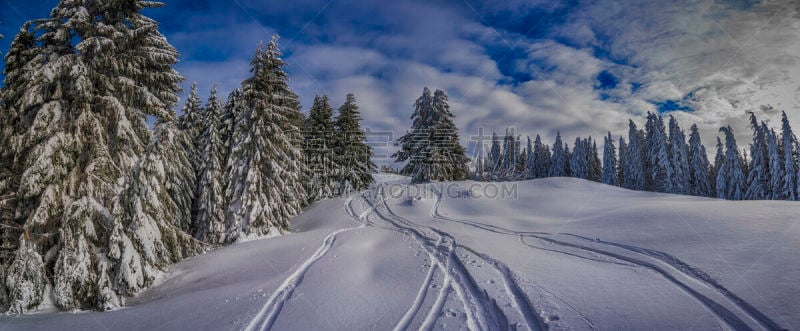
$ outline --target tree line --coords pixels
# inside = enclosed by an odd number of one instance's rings
[[[299,98],[290,88],[276,37],[258,47],[250,64],[250,76],[222,102],[213,87],[204,106],[194,84],[179,118],[174,110],[183,77],[174,69],[179,53],[158,30],[158,23],[141,13],[143,9],[161,7],[161,3],[140,0],[84,1],[61,0],[48,17],[26,22],[12,41],[3,70],[5,76],[0,96],[0,170],[0,309],[21,314],[51,300],[60,309],[110,309],[124,304],[125,299],[151,284],[164,267],[213,247],[256,236],[278,236],[289,229],[289,220],[313,201],[365,188],[372,182],[371,152],[360,125],[360,114],[354,95],[348,95],[335,118],[325,96],[317,97],[308,119],[301,110]],[[311,170],[321,164],[326,171]]]
[[[571,151],[558,132],[552,148],[543,143],[538,134],[533,141],[528,136],[526,149],[521,147],[520,136],[508,130],[502,139],[493,133],[489,152],[479,151],[471,177],[478,180],[517,180],[550,177],[576,177],[635,190],[682,194],[733,200],[798,200],[800,168],[798,164],[798,141],[792,130],[785,112],[781,113],[781,126],[777,132],[750,112],[750,126],[754,135],[746,153],[740,151],[731,126],[721,127],[722,139],[717,137],[714,162],[710,162],[696,125],[691,126],[688,139],[675,118],[669,115],[667,125],[663,116],[649,112],[642,130],[630,119],[627,140],[620,136],[617,143],[610,133],[604,138],[604,149],[601,161],[596,141],[591,138],[576,138]]]

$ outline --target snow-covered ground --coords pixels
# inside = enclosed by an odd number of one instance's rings
[[[54,313],[0,317],[0,330],[37,329],[256,330],[475,329],[578,329],[799,329],[800,321],[800,202],[737,202],[632,191],[571,178],[554,178],[511,183],[456,183],[409,186],[402,177],[382,175],[381,184],[363,194],[320,202],[295,219],[293,235],[238,244],[178,263],[156,285],[130,301],[127,308],[112,312]]]

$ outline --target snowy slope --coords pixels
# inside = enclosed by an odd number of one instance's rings
[[[152,330],[195,329],[223,330],[256,329],[304,330],[425,329],[757,329],[800,329],[800,225],[800,204],[788,202],[736,202],[631,191],[571,178],[554,178],[512,183],[459,183],[408,186],[402,177],[382,176],[382,184],[361,195],[320,202],[293,221],[294,233],[283,237],[254,241],[223,248],[175,265],[158,284],[131,301],[126,309],[103,313],[44,313],[18,317],[0,316],[0,329],[145,329]],[[499,184],[516,191],[516,197],[490,198]]]

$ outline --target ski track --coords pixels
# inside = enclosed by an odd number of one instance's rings
[[[458,220],[441,215],[438,210],[442,197],[440,192],[435,191],[438,197],[432,213],[433,217],[474,227],[499,234],[519,236],[522,243],[533,248],[541,248],[525,242],[523,237],[531,237],[554,244],[606,256],[654,271],[670,282],[675,286],[701,303],[723,322],[734,329],[741,330],[752,330],[756,326],[769,330],[786,330],[750,304],[723,287],[707,274],[666,253],[639,247],[593,239],[569,233],[562,233],[556,234],[541,232],[514,231],[501,227],[468,220]],[[550,238],[558,235],[574,237],[587,242],[620,248],[637,257],[632,257],[624,253],[616,253],[596,248]],[[565,254],[576,255],[568,252],[557,251]]]
[[[380,205],[388,212],[388,216],[383,214],[372,201],[366,200],[375,210],[375,214],[385,221],[413,237],[429,254],[438,265],[451,279],[451,285],[462,302],[467,316],[467,322],[470,329],[475,330],[497,330],[509,328],[507,318],[503,313],[494,300],[490,299],[485,291],[481,291],[476,283],[457,256],[455,251],[456,245],[455,240],[450,236],[433,232],[431,228],[419,226],[393,213],[383,198]],[[434,235],[443,241],[442,245],[431,244]],[[376,195],[385,196],[384,186],[379,186]]]
[[[530,330],[548,330],[548,325],[534,308],[507,265],[500,261],[466,246],[457,244],[452,235],[439,229],[418,224],[396,214],[386,202],[385,186],[380,184],[358,197],[366,211],[358,215],[353,207],[354,197],[348,198],[344,204],[345,213],[358,222],[359,226],[337,230],[327,235],[315,253],[301,264],[275,291],[250,322],[246,330],[270,330],[286,302],[290,299],[295,288],[301,284],[305,274],[312,265],[325,256],[332,247],[338,234],[369,226],[401,233],[414,239],[430,258],[431,266],[422,283],[414,301],[395,326],[394,331],[407,330],[420,311],[427,297],[435,274],[440,270],[444,273],[443,284],[430,310],[422,321],[421,330],[432,330],[441,315],[450,292],[454,290],[463,305],[468,327],[473,330],[492,330],[509,329],[508,318],[487,291],[480,288],[457,254],[457,249],[463,249],[490,265],[502,278],[505,292]],[[499,234],[517,236],[521,243],[532,248],[558,253],[602,263],[608,263],[651,270],[700,303],[725,324],[735,330],[752,330],[758,327],[769,330],[785,330],[762,312],[715,281],[711,276],[664,252],[567,233],[554,233],[527,231],[516,231],[497,226],[470,220],[456,219],[442,215],[439,210],[442,199],[442,192],[430,187],[437,197],[431,212],[432,218],[457,223]],[[524,238],[532,238],[566,248],[566,251],[541,247],[526,242]],[[598,329],[584,314],[565,302],[574,311],[593,329]],[[622,262],[606,261],[586,256],[585,253],[601,255]],[[380,225],[370,220],[369,214],[373,214],[390,226]],[[580,241],[559,240],[554,237],[568,237]],[[542,290],[557,298],[554,294],[538,286]]]
[[[311,257],[306,260],[288,277],[284,281],[273,293],[257,314],[253,317],[245,330],[249,331],[260,330],[270,330],[274,324],[284,305],[291,297],[294,291],[302,282],[305,274],[312,265],[326,255],[333,245],[338,234],[349,231],[366,227],[367,222],[361,222],[361,225],[354,227],[337,230],[329,234],[324,238],[323,243]],[[353,199],[349,198],[345,204],[346,208],[350,206],[351,210],[347,213],[353,212],[351,203]],[[357,218],[363,220],[365,216],[373,211],[367,210]]]

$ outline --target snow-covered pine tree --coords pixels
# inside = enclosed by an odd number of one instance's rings
[[[745,188],[746,183],[744,171],[741,158],[732,129],[729,127],[724,127],[719,130],[725,134],[725,158],[724,169],[720,172],[724,178],[725,198],[731,200],[745,200]],[[720,174],[717,175],[719,179]]]
[[[711,181],[714,177],[709,174],[710,168],[706,150],[702,143],[697,125],[691,125],[689,143],[688,166],[689,166],[688,173],[689,188],[688,193],[692,195],[708,197],[714,196],[713,191],[713,186]]]
[[[335,120],[335,125],[336,135],[342,138],[335,140],[341,142],[336,148],[336,153],[339,157],[338,165],[339,169],[338,180],[341,188],[349,187],[356,191],[360,191],[369,187],[374,181],[373,174],[376,170],[376,166],[372,161],[373,152],[370,146],[366,142],[366,135],[360,125],[361,117],[355,97],[352,93],[346,96],[345,102],[338,110],[338,115]]]
[[[227,241],[233,241],[248,236],[279,235],[287,231],[289,219],[299,213],[307,198],[303,180],[305,162],[302,150],[295,142],[302,141],[301,130],[288,118],[297,111],[297,96],[289,88],[287,75],[283,70],[284,64],[277,44],[278,38],[275,34],[265,48],[260,44],[251,63],[252,76],[242,83],[244,109],[237,118],[233,146],[229,162],[229,182],[225,192],[229,204],[226,215]]]
[[[619,138],[618,162],[617,165],[617,177],[619,186],[624,187],[624,171],[627,167],[627,145],[625,140],[621,135]]]
[[[601,161],[599,156],[599,152],[595,141],[589,136],[589,145],[591,145],[591,150],[589,154],[589,179],[598,182],[600,182],[602,178],[602,166]]]
[[[784,173],[782,195],[785,199],[792,200],[798,200],[798,185],[800,185],[797,180],[797,163],[795,157],[796,152],[795,148],[797,140],[792,130],[785,112],[782,112],[781,145],[783,160],[783,169]]]
[[[568,166],[569,158],[567,154],[561,137],[560,132],[557,132],[556,140],[555,140],[552,151],[552,166],[550,167],[549,176],[554,177],[563,177],[568,176]]]
[[[189,95],[182,109],[182,113],[179,118],[178,123],[179,128],[183,130],[189,130],[191,136],[195,137],[200,135],[202,133],[204,113],[198,93],[198,85],[195,81],[191,86]]]
[[[768,167],[770,172],[768,186],[769,193],[767,198],[774,200],[784,200],[785,198],[782,193],[783,189],[783,182],[784,176],[783,172],[782,157],[779,146],[777,135],[775,131],[768,128],[765,123],[762,123],[762,128],[767,134],[767,151],[769,159],[769,163]]]
[[[533,146],[534,158],[534,168],[533,170],[534,178],[543,178],[548,176],[551,161],[546,150],[545,146],[542,142],[540,137],[537,133]]]
[[[458,140],[458,131],[452,120],[454,116],[450,110],[446,94],[442,91],[437,89],[433,96],[427,86],[423,91],[423,95],[415,102],[415,110],[412,116],[412,129],[398,140],[397,144],[401,147],[399,151],[393,155],[398,162],[408,161],[402,172],[412,176],[412,182],[459,180],[466,178],[468,171],[467,165],[469,160],[465,155],[465,151]]]
[[[516,173],[519,174],[518,178],[522,179],[526,179],[529,172],[526,165],[527,161],[527,151],[521,148],[521,136],[517,136],[517,141],[516,145],[517,145],[520,152],[517,158]]]
[[[503,142],[503,152],[501,164],[502,170],[501,177],[508,180],[515,180],[517,175],[516,170],[517,159],[519,155],[517,152],[518,149],[517,142],[513,134],[513,130],[506,129],[506,133]]]
[[[602,173],[602,182],[609,185],[618,185],[617,160],[616,154],[616,150],[613,139],[609,131],[607,136],[604,141],[604,153],[602,165],[603,166]]]
[[[671,177],[671,193],[680,194],[686,194],[690,193],[690,186],[689,182],[690,176],[688,150],[685,138],[685,134],[674,117],[670,115],[669,126],[669,143],[668,147],[669,157],[673,174]]]
[[[589,163],[588,165],[590,147],[587,147],[588,143],[588,140],[582,140],[577,136],[569,164],[572,177],[584,179],[589,179]]]
[[[527,136],[526,152],[526,156],[525,160],[527,171],[527,178],[536,178],[535,155],[536,155],[530,136]]]
[[[629,143],[626,149],[626,167],[624,170],[624,176],[623,181],[624,187],[634,190],[645,190],[646,186],[645,173],[644,135],[641,130],[638,130],[635,124],[632,120],[629,120]]]
[[[177,52],[157,30],[157,23],[141,14],[140,10],[161,5],[154,2],[128,1],[90,2],[61,0],[51,12],[50,19],[36,21],[31,30],[37,31],[36,43],[30,50],[33,58],[24,65],[24,76],[15,89],[16,96],[4,101],[31,121],[23,122],[12,139],[15,156],[15,167],[22,175],[17,187],[16,218],[24,228],[26,243],[11,262],[13,267],[23,255],[26,260],[42,259],[43,263],[36,268],[9,269],[5,278],[21,282],[36,282],[44,276],[52,284],[55,304],[64,309],[81,308],[106,308],[116,304],[115,293],[128,293],[124,285],[110,282],[120,266],[112,258],[111,229],[120,226],[110,212],[124,176],[144,153],[151,134],[145,116],[168,120],[175,117],[170,108],[176,103],[181,77],[172,67],[177,61]],[[32,296],[12,295],[9,299],[16,312],[31,308],[43,298],[34,291]],[[158,233],[154,233],[155,238],[164,238]]]
[[[713,169],[712,174],[710,179],[713,184],[715,195],[718,199],[726,199],[727,189],[726,185],[726,181],[727,175],[725,171],[725,163],[726,159],[725,157],[724,146],[719,137],[717,137],[717,141],[715,158],[715,162],[712,169]]]
[[[340,169],[336,152],[334,148],[342,143],[337,141],[339,136],[335,131],[333,117],[333,109],[329,103],[327,95],[322,96],[316,95],[306,126],[306,143],[305,150],[309,173],[308,187],[306,189],[309,195],[309,202],[333,197],[337,195],[340,187],[337,176]]]
[[[220,244],[224,242],[225,233],[224,164],[224,143],[220,131],[223,127],[222,122],[222,106],[217,97],[216,84],[210,92],[203,116],[202,124],[203,128],[198,140],[200,162],[197,171],[198,175],[193,224],[191,233],[197,238],[202,241],[214,244]]]
[[[574,175],[572,175],[572,170],[570,167],[570,162],[568,161],[572,160],[572,153],[569,148],[567,143],[565,143],[564,146],[564,156],[567,161],[566,163],[565,161],[566,167],[566,176],[570,177]]]
[[[750,112],[750,122],[753,133],[753,141],[750,146],[750,156],[752,157],[749,164],[749,171],[747,172],[746,189],[744,199],[751,200],[761,200],[766,199],[769,194],[768,187],[769,183],[769,159],[766,135],[767,135],[759,124],[754,113]]]
[[[494,180],[498,179],[500,175],[500,168],[502,160],[502,152],[501,141],[498,135],[493,130],[492,137],[492,143],[490,151],[487,157],[487,164],[486,162],[487,171],[486,171],[490,178]]]
[[[646,189],[650,191],[661,192],[672,192],[672,178],[674,173],[669,158],[665,128],[662,117],[648,112],[646,128],[646,167],[649,171],[647,174]]]
[[[445,161],[443,164],[436,164],[439,169],[436,173],[438,173],[436,180],[446,181],[447,180],[462,180],[467,178],[469,158],[466,155],[466,150],[460,143],[458,129],[453,121],[454,116],[450,109],[448,98],[444,91],[437,89],[434,93],[432,105],[433,115],[435,125],[433,126],[434,140],[439,146],[437,148]],[[519,137],[517,137],[516,150],[516,155],[520,155],[520,150]]]
[[[242,93],[240,87],[232,91],[228,96],[223,111],[221,122],[220,134],[223,142],[223,165],[227,166],[227,162],[229,158],[232,145],[235,127],[236,119],[239,114],[243,113],[242,109],[244,104],[242,101]]]
[[[20,96],[25,92],[24,87],[27,81],[26,71],[31,69],[30,61],[39,51],[35,46],[36,38],[30,28],[31,22],[26,22],[11,42],[9,51],[5,56],[4,78],[3,85],[0,89],[0,146],[6,146],[0,149],[0,226],[2,230],[0,234],[0,311],[5,311],[7,299],[4,284],[4,266],[14,258],[22,232],[22,224],[25,219],[15,218],[16,202],[16,193],[19,189],[20,177],[22,173],[21,165],[14,161],[15,156],[14,139],[18,134],[20,120],[19,115],[20,111],[12,101],[19,100]]]
[[[111,230],[108,258],[114,263],[112,280],[100,278],[101,283],[115,284],[118,292],[127,295],[134,295],[140,290],[150,285],[163,268],[182,259],[201,252],[205,245],[184,231],[183,225],[191,222],[191,200],[195,186],[195,172],[184,146],[192,140],[187,131],[178,129],[174,121],[160,122],[156,124],[155,132],[146,152],[132,169],[126,180],[123,190],[115,201],[113,212],[114,226]],[[79,282],[81,276],[75,276],[86,267],[74,264],[76,260],[66,257],[57,261],[57,269],[62,266],[65,270],[59,274],[64,276],[64,282],[71,286],[62,286],[62,291],[80,291],[84,289]],[[99,294],[113,301],[114,294],[99,287]],[[89,253],[79,245],[72,249],[81,256]]]

